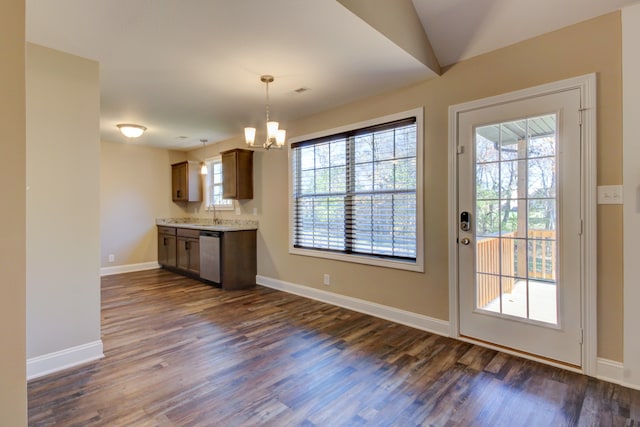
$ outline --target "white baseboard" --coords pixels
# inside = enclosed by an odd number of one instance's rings
[[[624,364],[623,363],[607,359],[599,358],[597,360],[597,378],[606,381],[630,388],[640,390],[640,384],[629,383],[626,378]]]
[[[624,367],[623,363],[607,359],[602,358],[598,358],[597,361],[596,373],[596,377],[599,379],[617,384],[623,385],[624,381],[623,377]]]
[[[599,379],[627,387],[638,389],[640,389],[640,385],[633,385],[626,382],[624,378],[624,363],[602,358],[597,358],[597,372],[596,377]]]
[[[72,367],[103,358],[103,345],[101,340],[96,341],[73,347],[36,357],[31,358],[27,360],[27,380],[31,380],[37,378]]]
[[[156,262],[144,262],[146,263],[129,264],[110,267],[102,267],[100,270],[100,276],[106,276],[116,274],[132,272],[148,270],[160,268],[160,265]]]
[[[363,300],[333,293],[280,280],[258,275],[256,278],[256,284],[327,303],[388,320],[439,335],[445,336],[449,336],[449,322],[442,320],[387,306]]]

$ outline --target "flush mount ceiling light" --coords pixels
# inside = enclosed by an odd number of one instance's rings
[[[126,137],[131,138],[137,138],[141,136],[147,128],[143,126],[132,124],[118,124],[117,126],[122,134]]]
[[[274,82],[274,77],[270,75],[263,75],[260,79],[266,86],[266,141],[261,145],[255,145],[256,128],[252,127],[246,127],[244,128],[246,144],[250,147],[261,148],[268,150],[272,148],[282,149],[284,145],[286,136],[286,131],[283,129],[279,129],[279,123],[274,121],[270,121],[269,112],[269,83]]]

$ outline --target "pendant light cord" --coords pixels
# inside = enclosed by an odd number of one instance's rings
[[[269,122],[269,83],[267,80],[266,85],[266,122]]]

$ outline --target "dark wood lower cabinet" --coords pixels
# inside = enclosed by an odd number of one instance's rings
[[[178,268],[194,275],[199,275],[200,271],[200,259],[199,230],[178,228],[177,231],[177,266]]]
[[[220,271],[220,283],[210,281],[225,290],[242,289],[254,286],[257,272],[256,237],[256,230],[241,230],[239,231],[227,231],[220,233],[219,267]],[[163,267],[188,276],[200,278],[201,267],[200,246],[200,230],[175,227],[158,226],[158,263]],[[209,261],[205,259],[203,263]]]
[[[220,258],[221,276],[221,287],[224,289],[241,289],[254,286],[257,272],[256,245],[256,230],[243,230],[245,231],[228,232],[222,233],[221,244]]]
[[[163,266],[172,267],[177,267],[176,244],[176,227],[170,227],[158,226],[158,263]]]

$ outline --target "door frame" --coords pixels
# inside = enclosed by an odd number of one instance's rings
[[[575,370],[566,365],[532,355],[518,352],[460,336],[459,329],[459,302],[458,253],[458,190],[458,169],[457,165],[458,143],[458,125],[460,113],[573,89],[580,90],[581,106],[581,142],[582,232],[583,236],[581,244],[581,320],[583,331],[582,359],[584,364],[579,372],[592,376],[596,376],[597,360],[597,228],[596,202],[597,182],[596,157],[596,74],[594,73],[490,97],[449,106],[448,184],[449,251],[449,314],[450,336],[455,338],[566,369]]]

